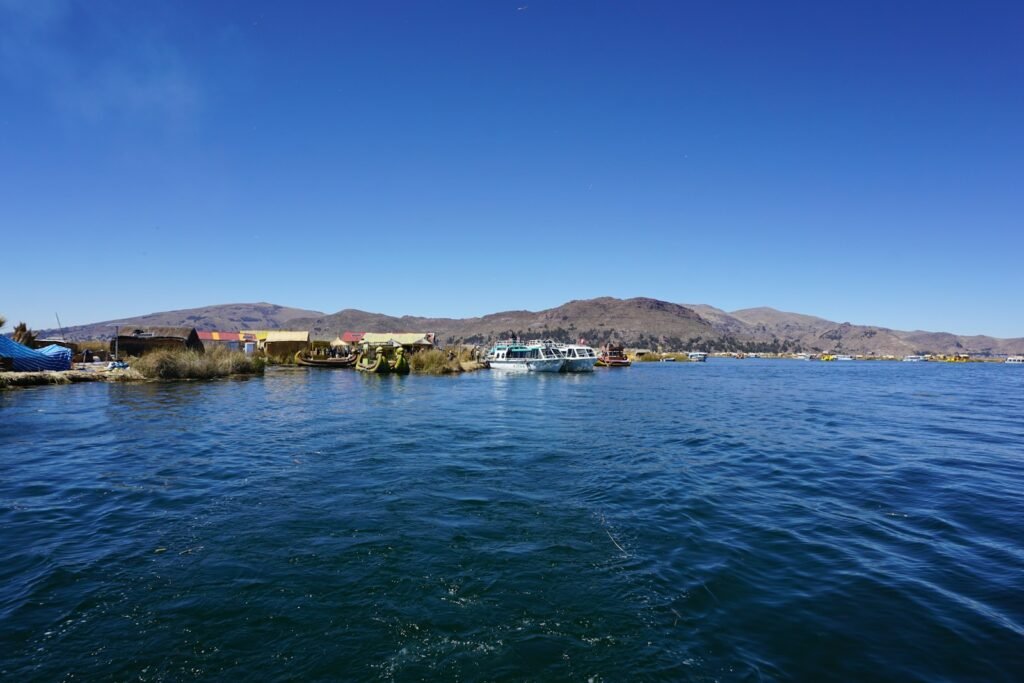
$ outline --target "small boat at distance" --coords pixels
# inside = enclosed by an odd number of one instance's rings
[[[605,367],[627,367],[631,365],[631,362],[624,352],[624,347],[620,344],[607,344],[598,358],[595,365]]]
[[[924,356],[918,355],[907,355],[902,358],[902,362],[921,362],[925,361]]]
[[[687,357],[690,362],[706,362],[708,353],[702,352],[698,352],[688,352]]]

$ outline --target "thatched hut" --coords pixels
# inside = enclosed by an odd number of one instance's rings
[[[262,347],[267,356],[280,358],[293,356],[297,352],[306,350],[310,345],[309,331],[297,331],[277,330],[268,332],[266,338],[262,343]]]
[[[110,348],[111,352],[117,351],[121,355],[141,356],[150,351],[161,349],[183,350],[188,349],[202,353],[205,349],[195,328],[179,327],[152,327],[136,328],[128,326],[121,329],[115,341],[111,341]]]
[[[372,347],[383,346],[398,347],[400,346],[410,352],[435,348],[435,334],[418,332],[414,333],[368,333],[363,334],[361,343]]]

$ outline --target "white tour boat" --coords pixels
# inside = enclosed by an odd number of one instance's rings
[[[925,360],[924,356],[918,355],[908,355],[902,358],[902,362],[922,362]]]
[[[561,354],[565,361],[564,370],[571,373],[586,372],[593,372],[596,363],[598,358],[595,350],[591,347],[579,344],[560,344],[555,347]]]
[[[1005,363],[1010,364],[1024,364],[1024,356],[1009,356],[1005,362]]]
[[[526,344],[516,341],[499,341],[489,350],[484,359],[490,368],[498,370],[521,372],[559,372],[563,367],[565,360],[554,347],[544,344]]]
[[[706,362],[707,358],[707,353],[703,352],[688,352],[687,356],[689,361],[694,362]]]

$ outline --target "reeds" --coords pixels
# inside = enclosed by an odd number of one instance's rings
[[[409,360],[410,368],[413,373],[438,375],[462,372],[458,356],[450,360],[448,352],[440,349],[429,349],[421,351],[412,354]]]
[[[158,349],[146,354],[139,358],[130,361],[130,367],[148,379],[207,379],[237,375],[263,374],[265,365],[264,359],[247,355],[241,352],[216,347],[205,353],[199,353],[189,350]]]

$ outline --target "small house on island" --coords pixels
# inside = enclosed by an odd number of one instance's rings
[[[387,332],[381,333],[372,333],[368,332],[363,334],[360,343],[372,347],[387,346],[396,347],[400,346],[410,352],[435,348],[435,333],[412,332],[398,333]]]
[[[195,328],[181,327],[138,327],[126,326],[119,331],[115,340],[111,341],[110,348],[112,353],[116,352],[122,355],[140,356],[157,349],[186,350],[191,350],[203,353],[205,349]]]
[[[196,332],[206,348],[219,347],[223,347],[232,350],[242,350],[246,342],[251,342],[255,343],[257,340],[255,333],[237,332],[203,331]]]
[[[343,347],[347,346],[352,347],[356,346],[360,344],[365,334],[364,332],[358,332],[346,331],[331,341],[331,347]]]

